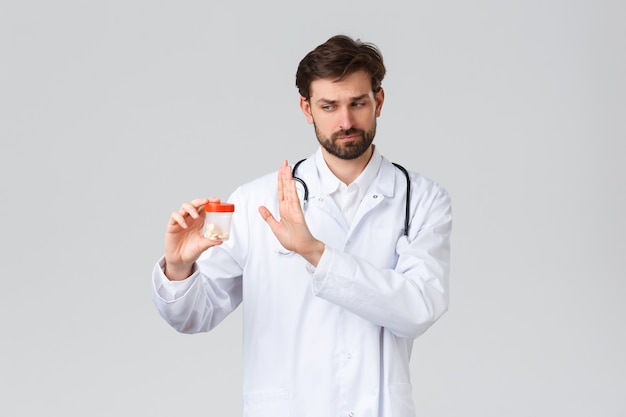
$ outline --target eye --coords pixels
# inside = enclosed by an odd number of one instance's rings
[[[365,106],[365,102],[359,101],[358,102],[354,102],[353,101],[352,106],[355,107],[359,108]]]
[[[335,106],[328,104],[330,105],[325,105],[321,106],[321,109],[328,112],[333,110]]]

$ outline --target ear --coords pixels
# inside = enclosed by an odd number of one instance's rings
[[[301,96],[300,99],[300,107],[306,117],[309,124],[313,124],[313,115],[312,117],[310,102],[305,97]]]
[[[376,117],[379,117],[381,112],[382,107],[384,102],[384,90],[381,86],[381,89],[377,92],[375,96],[376,104]]]

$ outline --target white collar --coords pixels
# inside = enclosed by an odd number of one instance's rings
[[[332,172],[324,160],[321,145],[315,153],[315,161],[319,175],[323,195],[329,195],[338,190],[342,185],[345,186]],[[354,181],[353,183],[357,185],[359,190],[359,201],[372,183],[377,175],[382,163],[382,156],[375,146],[372,156],[364,169]]]

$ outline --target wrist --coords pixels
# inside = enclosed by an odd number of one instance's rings
[[[302,255],[308,263],[316,268],[325,250],[325,244],[318,240],[313,240],[315,241],[311,244],[306,252],[301,253],[301,257]]]
[[[175,264],[167,262],[167,258],[163,270],[166,277],[171,281],[181,281],[186,279],[193,274],[193,264]]]

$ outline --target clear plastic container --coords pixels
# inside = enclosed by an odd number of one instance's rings
[[[223,241],[229,239],[232,216],[234,209],[234,204],[228,203],[224,203],[218,200],[214,200],[205,204],[204,208],[206,216],[203,231],[203,235],[206,239]]]

